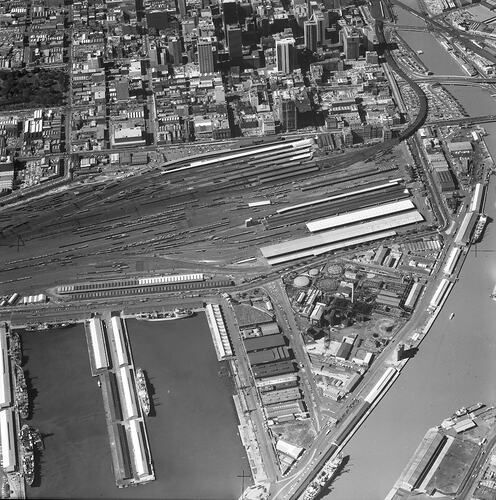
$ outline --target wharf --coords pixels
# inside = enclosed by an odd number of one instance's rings
[[[106,346],[109,363],[108,369],[96,371],[94,364],[93,351],[89,334],[89,329],[85,328],[92,375],[98,378],[101,389],[116,485],[122,487],[145,483],[155,480],[155,475],[151,455],[151,451],[144,418],[135,393],[134,366],[127,328],[122,320],[122,332],[129,359],[125,364],[120,366],[116,346],[111,318],[111,314],[108,310],[99,317],[105,322]],[[122,380],[123,375],[121,366],[128,377],[126,381]],[[130,387],[128,396],[125,387]],[[120,322],[122,317],[117,316]]]

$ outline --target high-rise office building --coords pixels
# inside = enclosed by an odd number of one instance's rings
[[[358,59],[359,55],[360,41],[360,34],[358,31],[354,30],[343,29],[343,49],[346,59]]]
[[[177,10],[181,16],[181,17],[185,17],[186,15],[186,0],[177,0]]]
[[[213,48],[211,39],[207,38],[200,38],[197,43],[198,57],[198,61],[200,69],[200,73],[205,74],[214,72],[214,59]]]
[[[317,34],[317,45],[321,45],[325,43],[326,35],[326,29],[328,26],[327,17],[322,14],[317,14],[319,15],[315,15],[315,21],[317,26],[316,30]]]
[[[306,49],[311,50],[309,51],[315,52],[317,48],[317,22],[313,20],[309,20],[304,22],[304,41]]]
[[[275,106],[276,113],[281,125],[282,131],[286,132],[296,130],[297,128],[297,110],[296,105],[293,99],[289,97],[284,96],[279,99],[276,99]]]
[[[276,40],[276,58],[277,70],[286,74],[291,73],[294,69],[296,65],[296,58],[295,39],[291,37]]]
[[[228,26],[226,30],[226,35],[229,54],[231,61],[236,61],[242,58],[242,30],[237,26]]]
[[[239,20],[238,5],[237,0],[223,0],[222,5],[222,13],[224,26],[235,25],[239,24]]]
[[[181,39],[178,37],[170,37],[168,43],[168,47],[169,61],[172,65],[176,66],[180,66],[182,63],[182,52]]]

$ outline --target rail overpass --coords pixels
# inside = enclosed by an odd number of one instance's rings
[[[496,115],[487,115],[485,116],[464,117],[455,119],[431,120],[427,122],[426,121],[426,125],[450,125],[471,124],[475,124],[496,122]]]

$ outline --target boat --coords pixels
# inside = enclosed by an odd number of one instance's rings
[[[455,314],[456,313],[451,313],[449,317],[450,321],[451,320],[454,318]]]
[[[474,243],[478,242],[481,238],[483,231],[487,224],[488,218],[485,214],[480,214],[479,218],[475,227],[474,232],[472,239],[472,243]]]
[[[19,334],[15,331],[10,331],[9,353],[15,365],[22,365],[22,351],[21,340]]]
[[[495,287],[494,287],[491,295],[490,296],[492,299],[496,301],[496,284]]]
[[[417,50],[417,54],[419,54],[419,55],[423,54],[423,50]]]
[[[15,404],[18,410],[20,415],[22,419],[27,419],[29,415],[29,404],[28,393],[24,373],[21,367],[17,365],[16,368],[15,400]]]
[[[141,368],[136,368],[136,386],[137,392],[141,407],[143,411],[148,416],[150,412],[150,401],[145,374]]]
[[[321,470],[310,484],[306,488],[301,497],[302,500],[314,500],[318,495],[322,493],[323,489],[329,485],[336,475],[344,460],[344,454],[340,453],[335,457],[330,459],[326,462]]]
[[[34,467],[35,463],[34,450],[33,431],[28,425],[24,424],[19,432],[19,438],[21,451],[22,473],[28,485],[32,485],[34,478]]]
[[[160,312],[158,311],[137,314],[136,317],[137,320],[153,321],[165,321],[181,319],[192,316],[193,312],[190,310],[177,308],[172,311],[165,312],[165,311]]]

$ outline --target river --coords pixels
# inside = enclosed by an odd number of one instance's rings
[[[332,485],[332,491],[326,498],[330,500],[382,500],[392,487],[428,428],[437,425],[459,407],[478,402],[496,403],[496,388],[494,381],[496,374],[496,305],[489,297],[496,281],[496,223],[492,222],[487,228],[482,242],[470,251],[460,274],[460,278],[415,358],[410,361],[395,384],[345,448],[345,453],[351,457],[346,470]],[[483,88],[455,86],[448,88],[470,115],[483,115],[496,110],[496,103]],[[485,211],[492,219],[496,220],[496,177],[491,177]],[[486,143],[493,157],[496,158],[496,124],[484,124],[488,135]],[[411,33],[420,39],[425,33]],[[448,317],[454,311],[455,317],[451,322]],[[435,64],[443,64],[441,57]],[[450,58],[445,52],[444,59]]]

